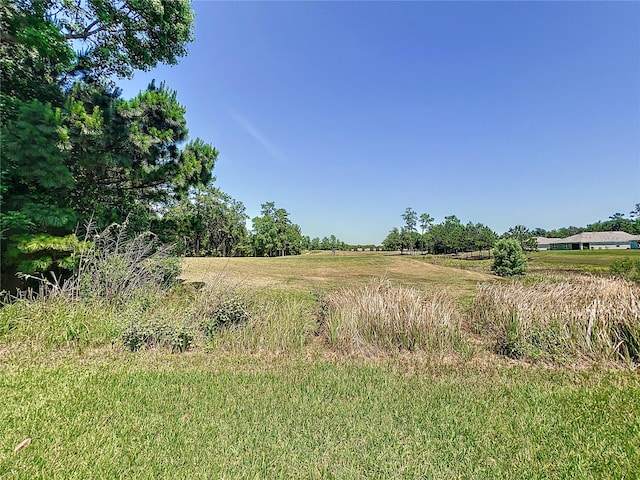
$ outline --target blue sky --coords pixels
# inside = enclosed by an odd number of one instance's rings
[[[583,226],[618,212],[627,214],[640,199],[640,2],[215,2],[195,1],[196,39],[177,67],[161,66],[150,72],[137,72],[131,81],[120,82],[125,97],[131,97],[155,78],[177,91],[179,101],[186,106],[190,136],[203,138],[221,151],[215,170],[218,187],[246,205],[249,216],[259,215],[261,203],[274,200],[309,237],[334,235],[348,243],[380,243],[392,227],[402,225],[401,215],[408,206],[441,222],[446,215],[486,224],[500,234],[516,224],[549,229],[570,225]]]

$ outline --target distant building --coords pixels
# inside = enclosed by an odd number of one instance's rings
[[[536,237],[537,247],[538,250],[549,250],[550,248],[551,243],[558,239],[554,239],[543,237]]]
[[[537,237],[538,250],[587,250],[610,249],[636,249],[640,248],[640,235],[632,235],[625,232],[617,231],[610,231],[606,232],[584,232],[564,238],[553,238]]]

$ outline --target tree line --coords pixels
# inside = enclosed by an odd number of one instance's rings
[[[384,250],[398,250],[402,253],[406,252],[411,253],[417,252],[437,254],[479,251],[481,256],[490,252],[498,238],[497,234],[488,227],[480,223],[471,223],[463,224],[455,215],[447,216],[442,223],[434,225],[434,219],[427,213],[418,214],[409,206],[402,216],[405,223],[403,227],[394,227],[383,241],[382,246]]]
[[[640,203],[636,205],[627,218],[621,213],[615,213],[605,221],[599,221],[581,228],[577,227],[566,227],[548,231],[541,228],[530,229],[523,225],[517,225],[500,235],[481,223],[469,222],[465,225],[454,215],[446,216],[440,224],[434,224],[434,219],[427,213],[419,214],[408,206],[401,217],[404,221],[403,227],[393,227],[381,245],[384,250],[416,253],[447,254],[465,252],[478,252],[480,257],[490,253],[499,239],[515,239],[523,250],[529,251],[537,249],[537,237],[562,238],[582,232],[613,231],[624,231],[631,234],[640,234]]]

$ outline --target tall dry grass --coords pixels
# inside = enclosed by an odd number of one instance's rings
[[[424,292],[414,288],[392,285],[388,279],[373,279],[368,285],[357,288],[345,288],[327,295],[324,300],[324,325],[329,343],[333,347],[343,351],[368,354],[403,351],[448,352],[458,350],[463,346],[462,316],[455,300],[444,291]]]
[[[586,275],[550,276],[511,281],[507,283],[486,283],[480,285],[471,308],[471,326],[475,332],[484,336],[492,342],[499,353],[515,358],[537,358],[559,360],[571,358],[640,362],[640,286],[626,280]]]

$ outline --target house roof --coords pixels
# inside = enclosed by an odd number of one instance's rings
[[[544,237],[536,237],[536,240],[537,244],[548,244],[552,243],[555,239]]]
[[[579,243],[627,243],[631,241],[640,241],[640,235],[633,235],[620,231],[607,231],[605,232],[585,232],[562,238],[553,238],[549,239],[541,237],[538,238],[538,244]]]

